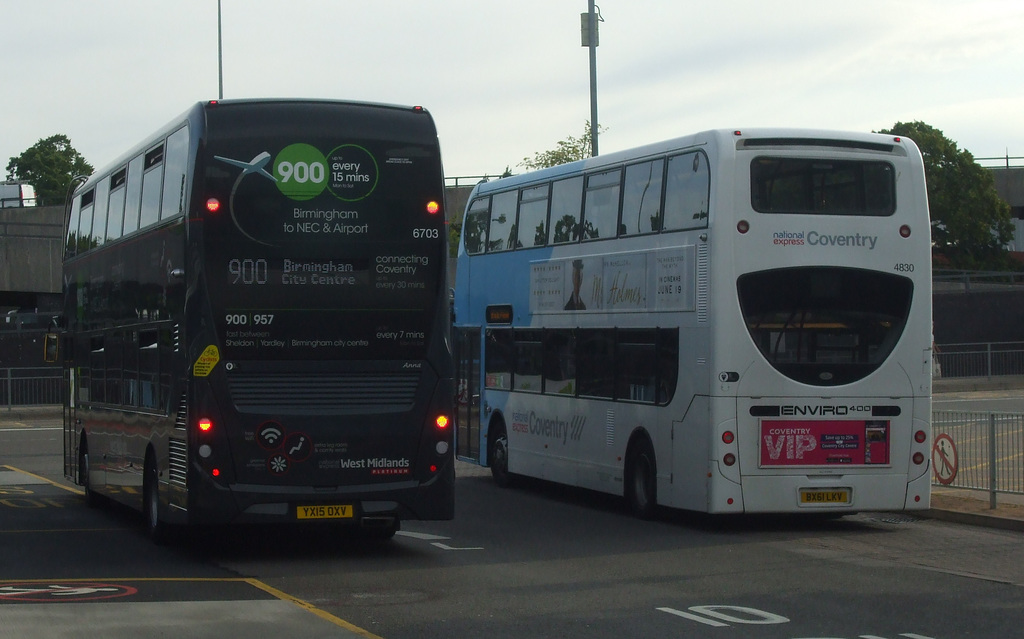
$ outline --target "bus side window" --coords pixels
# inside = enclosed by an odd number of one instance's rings
[[[98,246],[104,243],[106,238],[107,214],[108,201],[110,189],[110,180],[101,180],[95,189],[95,202],[91,228],[89,236],[91,238],[90,242],[90,246]]]
[[[657,390],[656,403],[664,405],[669,403],[673,398],[678,381],[679,359],[679,328],[673,329],[657,329]]]
[[[106,357],[105,350],[104,337],[101,335],[90,338],[90,343],[89,366],[91,374],[90,382],[91,380],[89,399],[92,401],[97,401],[101,402],[105,401],[105,363]]]
[[[187,166],[188,162],[189,130],[187,126],[171,134],[166,141],[165,175],[160,220],[182,215],[184,211],[186,177]]]
[[[543,362],[544,392],[550,394],[568,395],[573,396],[576,390],[576,350],[574,332],[569,329],[547,329],[545,333],[543,344]]]
[[[486,334],[485,351],[485,387],[500,390],[510,390],[512,386],[512,375],[515,359],[515,348],[511,329],[488,329]]]
[[[120,238],[122,234],[124,217],[126,188],[127,167],[123,167],[112,175],[110,182],[110,189],[109,204],[105,234],[105,241],[111,241]]]
[[[139,215],[142,191],[144,156],[140,155],[131,160],[128,165],[124,222],[123,229],[123,235],[127,235],[139,229]]]
[[[490,198],[484,197],[474,200],[471,204],[466,215],[463,232],[466,253],[472,255],[484,253],[487,241],[487,227],[489,219],[489,206]]]
[[[617,234],[619,206],[620,182],[621,173],[619,169],[613,170],[588,176],[583,221],[583,240],[610,238],[614,238]]]
[[[692,152],[670,158],[668,166],[664,213],[665,217],[664,230],[683,230],[707,227],[710,185],[710,180],[707,159],[702,152]]]
[[[126,336],[126,341],[124,348],[123,381],[122,402],[125,406],[134,407],[139,406],[139,331],[129,331]]]
[[[615,365],[615,329],[590,329],[581,330],[577,342],[577,349],[579,395],[612,399],[614,395]]]
[[[550,227],[551,231],[551,244],[561,244],[580,241],[580,216],[582,204],[582,198],[583,176],[558,181],[553,183],[551,195]]]
[[[518,191],[509,191],[493,195],[492,200],[487,251],[493,252],[509,250],[515,247],[517,240],[516,217],[516,207],[518,199]]]
[[[142,198],[139,225],[140,229],[156,223],[160,218],[160,208],[164,165],[163,160],[163,144],[147,152],[144,157],[144,172],[142,186]]]
[[[660,231],[663,225],[662,200],[662,180],[665,160],[659,159],[649,162],[633,165],[626,167],[623,195],[622,219],[618,235],[633,235],[650,233]]]
[[[548,233],[547,223],[548,209],[548,186],[546,184],[536,187],[523,189],[520,196],[519,219],[517,224],[518,232],[518,240],[516,248],[542,246],[547,245]]]
[[[105,347],[105,402],[112,404],[121,404],[123,400],[122,396],[123,380],[123,332],[115,332],[107,336]]]
[[[67,257],[74,256],[80,249],[80,242],[79,225],[82,218],[82,213],[86,206],[86,197],[88,196],[91,205],[93,191],[88,192],[79,197],[74,198],[68,223],[65,252]],[[91,216],[91,208],[87,211]]]
[[[514,379],[513,386],[514,390],[530,392],[542,392],[542,368],[543,356],[541,338],[541,330],[533,330],[515,330],[516,365],[514,372]]]
[[[656,373],[657,354],[656,349],[656,332],[652,329],[620,329],[617,334],[617,364],[616,399],[650,403],[655,403]]]
[[[156,330],[147,330],[139,332],[138,357],[140,374],[139,379],[139,406],[143,408],[156,408],[158,404],[159,361],[158,343],[158,335]]]

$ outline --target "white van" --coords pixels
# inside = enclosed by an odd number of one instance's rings
[[[36,199],[34,187],[31,185],[19,182],[0,182],[0,207],[5,208],[31,206],[36,206]]]

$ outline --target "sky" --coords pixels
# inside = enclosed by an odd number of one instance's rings
[[[599,151],[606,153],[709,129],[773,126],[876,131],[903,121],[925,121],[977,157],[1024,156],[1024,3],[1019,0],[857,0],[851,3],[814,0],[600,0],[600,45],[597,49]],[[223,98],[298,97],[359,100],[424,106],[435,116],[447,177],[524,172],[521,162],[571,136],[580,137],[590,116],[589,52],[580,43],[580,14],[587,11],[587,0],[370,0],[221,0]],[[199,101],[219,97],[217,0],[3,0],[5,90],[0,102],[0,157],[4,164],[40,140],[61,133],[97,170]]]

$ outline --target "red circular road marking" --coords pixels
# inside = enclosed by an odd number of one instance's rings
[[[134,595],[138,592],[137,588],[129,586],[105,583],[83,582],[62,583],[58,582],[0,582],[0,601],[15,602],[41,602],[50,603],[64,601],[78,602],[103,600]]]

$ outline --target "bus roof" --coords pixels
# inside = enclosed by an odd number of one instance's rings
[[[87,185],[127,164],[130,159],[152,148],[158,139],[163,139],[187,121],[198,122],[207,108],[219,105],[225,106],[263,104],[284,106],[291,104],[330,104],[407,111],[418,110],[429,115],[429,111],[420,106],[404,105],[351,100],[336,100],[313,98],[248,98],[246,99],[210,100],[194,103],[179,115],[151,133],[143,140],[90,175],[87,180],[81,180],[75,189],[76,194]]]
[[[747,143],[751,140],[771,141],[780,146],[785,145],[785,140],[791,140],[799,146],[809,147],[820,141],[819,146],[837,146],[847,142],[880,151],[886,146],[892,147],[907,143],[909,139],[883,134],[822,129],[779,128],[754,128],[750,129],[714,129],[631,148],[556,166],[480,183],[474,189],[471,198],[479,194],[509,189],[544,180],[579,175],[586,171],[643,159],[683,149],[712,146],[725,147],[733,139]]]

